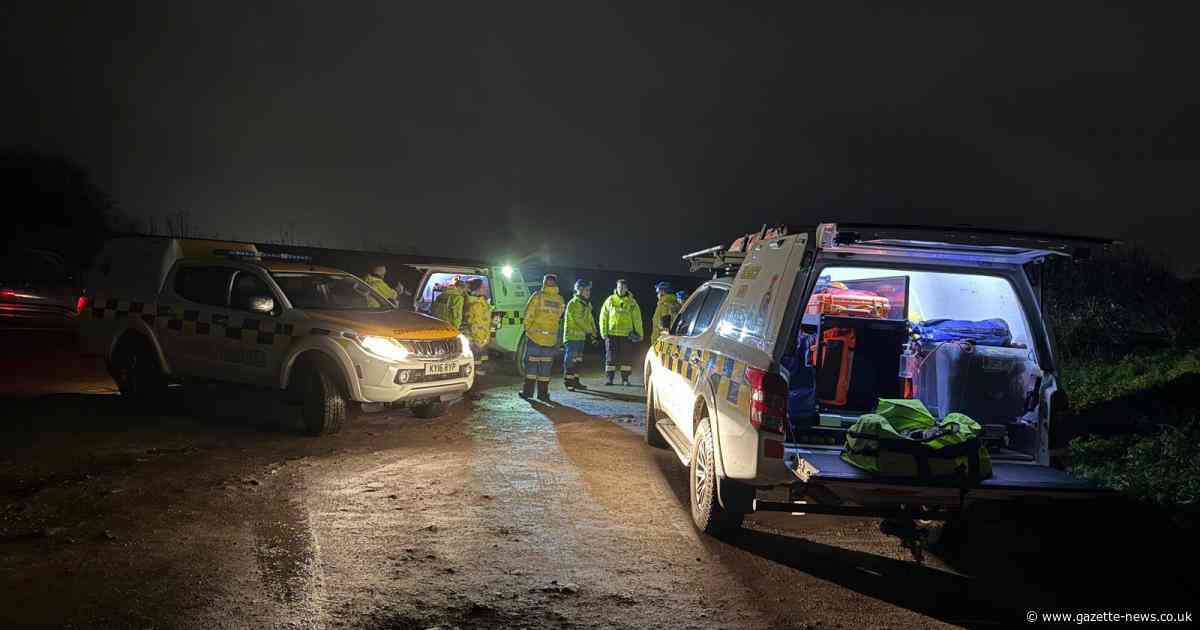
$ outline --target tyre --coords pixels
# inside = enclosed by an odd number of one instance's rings
[[[518,376],[524,377],[526,373],[526,361],[527,345],[528,341],[526,337],[523,335],[514,354],[515,365]]]
[[[659,412],[656,397],[656,393],[647,378],[646,408],[645,411],[646,424],[645,433],[645,440],[648,445],[655,448],[664,449],[669,446],[661,434],[657,429],[657,424]]]
[[[330,370],[314,362],[306,362],[297,368],[293,381],[295,397],[300,402],[300,414],[303,432],[308,435],[313,436],[332,434],[339,431],[349,415],[350,403],[346,394]]]
[[[719,504],[717,485],[720,481],[716,472],[712,433],[708,417],[702,417],[699,422],[693,442],[689,473],[690,500],[693,521],[698,530],[710,535],[730,532],[741,527],[745,512],[726,510]]]
[[[432,402],[419,404],[412,407],[412,411],[414,416],[419,418],[426,419],[439,417],[446,414],[448,408],[448,404],[444,402]]]
[[[108,366],[110,374],[117,385],[122,396],[136,402],[151,402],[160,399],[167,389],[168,381],[161,368],[150,342],[140,335],[130,333],[122,337],[114,351]]]

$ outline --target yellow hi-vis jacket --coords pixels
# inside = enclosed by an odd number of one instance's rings
[[[369,273],[365,279],[365,283],[381,295],[394,303],[398,300],[398,294],[393,287],[388,286],[384,279]],[[372,307],[376,307],[383,306],[372,296],[368,296],[368,300]]]
[[[631,292],[622,297],[614,291],[605,301],[601,308],[599,328],[601,336],[606,339],[610,336],[625,337],[634,331],[639,336],[644,336],[642,318],[639,306]]]
[[[655,343],[658,339],[669,327],[673,319],[679,312],[681,304],[675,295],[670,293],[664,293],[658,300],[653,317],[652,326],[652,334],[650,338],[650,344]]]
[[[485,297],[468,294],[465,299],[463,331],[472,343],[480,347],[486,346],[491,336],[491,320],[492,308]]]
[[[584,299],[577,294],[567,304],[564,324],[563,337],[564,342],[579,341],[585,341],[588,334],[596,335],[596,325],[590,301]]]
[[[565,305],[557,287],[545,287],[533,293],[527,302],[523,322],[526,336],[531,340],[541,346],[553,347],[558,345],[558,325],[565,309]]]
[[[457,329],[462,325],[464,300],[465,291],[456,285],[445,288],[435,299],[431,307],[431,314],[435,317],[449,323]]]

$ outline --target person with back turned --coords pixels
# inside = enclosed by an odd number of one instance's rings
[[[386,283],[385,279],[387,271],[386,265],[378,264],[372,268],[365,278],[365,282],[373,289],[383,297],[387,299],[393,306],[397,305],[399,296],[397,291]],[[372,296],[368,296],[368,301],[372,307],[376,307],[383,306]]]
[[[482,278],[473,278],[466,283],[466,291],[462,329],[463,334],[467,337],[474,355],[475,363],[475,372],[478,377],[484,375],[483,367],[488,359],[487,347],[491,337],[492,329],[492,309],[484,290],[484,283]]]
[[[520,397],[527,399],[533,397],[536,385],[537,398],[544,402],[550,402],[549,387],[554,358],[557,352],[559,339],[558,326],[565,309],[565,304],[559,292],[556,274],[546,274],[543,278],[541,289],[531,295],[526,305],[523,322],[526,340],[525,379]]]
[[[658,339],[670,326],[672,320],[678,314],[681,305],[675,294],[671,292],[670,282],[662,281],[655,285],[657,300],[652,322],[652,333],[650,342],[652,346]]]
[[[564,386],[568,389],[587,389],[580,381],[579,374],[584,358],[584,348],[596,335],[596,325],[590,300],[591,282],[583,279],[578,279],[574,286],[575,294],[566,307],[563,335],[565,349],[564,360]]]
[[[625,279],[619,279],[613,294],[606,299],[601,309],[600,318],[600,333],[605,342],[606,356],[606,385],[612,385],[616,371],[621,371],[622,385],[630,385],[629,379],[633,368],[634,345],[643,339],[643,326],[640,308],[633,295],[629,291]]]
[[[463,313],[466,291],[461,278],[456,276],[449,285],[435,298],[431,308],[432,316],[447,322],[456,328],[460,328],[463,322]]]

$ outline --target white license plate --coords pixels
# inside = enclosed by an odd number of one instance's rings
[[[454,363],[431,363],[425,365],[425,375],[442,375],[454,373],[458,371],[458,366]]]

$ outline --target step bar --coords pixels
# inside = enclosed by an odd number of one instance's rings
[[[667,419],[659,419],[656,424],[657,429],[662,436],[671,447],[684,467],[690,466],[690,456],[691,448],[686,438],[674,423]]]

